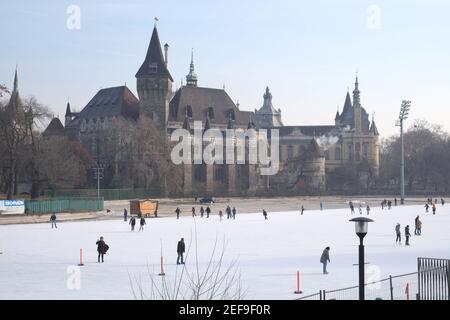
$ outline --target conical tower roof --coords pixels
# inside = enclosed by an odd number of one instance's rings
[[[141,77],[159,75],[168,76],[172,82],[174,78],[172,78],[164,60],[161,46],[158,33],[156,26],[155,26],[152,34],[150,42],[145,59],[143,63],[137,72],[136,77]]]

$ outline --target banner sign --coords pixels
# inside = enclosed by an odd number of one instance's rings
[[[9,214],[24,214],[25,212],[25,201],[23,200],[0,200],[0,214],[4,215]]]

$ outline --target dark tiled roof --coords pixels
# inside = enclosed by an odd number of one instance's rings
[[[332,125],[322,125],[318,126],[286,126],[278,128],[279,130],[280,136],[284,136],[289,135],[293,133],[298,132],[304,135],[313,137],[314,136],[321,136],[331,132],[332,130],[336,129],[336,126]]]
[[[153,30],[152,36],[150,42],[145,59],[143,63],[136,74],[136,77],[160,75],[167,76],[173,81],[173,79],[170,74],[165,63],[163,56],[159,38],[156,25]],[[157,67],[156,72],[152,72],[150,69],[150,65],[154,63]]]
[[[183,122],[189,108],[192,112],[191,121],[201,121],[206,122],[207,115],[209,114],[209,121],[213,127],[215,124],[228,125],[230,118],[234,119],[233,126],[247,126],[250,120],[255,118],[253,112],[241,111],[239,110],[224,89],[218,89],[188,86],[182,86],[175,94],[170,103],[169,121],[179,122]]]
[[[58,119],[60,118],[53,118],[47,127],[42,134],[46,137],[51,136],[65,136],[65,129],[60,120]]]
[[[354,125],[354,112],[349,92],[347,92],[343,110],[339,118],[341,124],[346,125],[350,125],[352,128]]]
[[[71,123],[70,125],[75,124],[79,124],[80,120],[87,119],[118,116],[121,115],[125,117],[136,118],[139,116],[139,101],[129,89],[125,86],[119,86],[121,87],[116,87],[101,89],[90,101]]]

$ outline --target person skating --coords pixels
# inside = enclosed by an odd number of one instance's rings
[[[268,219],[266,210],[264,208],[263,211],[263,215],[266,221]]]
[[[395,228],[396,236],[396,245],[398,241],[399,244],[401,244],[401,231],[400,229],[401,227],[399,223],[398,222]]]
[[[434,202],[432,205],[432,210],[434,216],[436,213],[436,205]]]
[[[415,219],[415,227],[414,234],[417,235],[418,235],[418,228],[419,214]]]
[[[56,221],[56,217],[55,213],[53,213],[50,218],[50,222],[51,222],[52,229],[55,228],[57,228]]]
[[[361,216],[362,214],[362,206],[360,202],[358,209]]]
[[[196,216],[195,207],[192,207],[192,217],[195,217]]]
[[[409,239],[411,235],[409,230],[409,226],[408,224],[405,228],[405,238],[406,240],[405,245],[409,246],[410,245],[409,243]]]
[[[326,247],[323,251],[321,257],[320,256],[320,261],[323,265],[323,274],[328,274],[327,269],[327,263],[330,262],[329,251],[330,251],[330,247]]]
[[[144,226],[146,223],[145,218],[142,216],[140,219],[140,225],[139,232],[144,230]]]
[[[178,206],[175,211],[177,216],[177,219],[179,219],[180,213],[181,211]]]
[[[385,205],[384,199],[381,203],[381,207],[383,211],[384,209],[384,203]]]
[[[392,205],[392,201],[390,199],[388,202],[388,210],[390,210]]]
[[[394,205],[397,206],[397,198],[395,198],[394,201]]]
[[[301,207],[301,215],[303,215],[305,209],[303,205]]]
[[[183,258],[184,253],[185,251],[185,247],[184,238],[181,238],[177,245],[177,265],[180,264],[180,257],[181,259],[181,264],[185,264]]]
[[[366,208],[367,214],[368,216],[370,211],[371,210],[369,205],[368,204]]]
[[[204,210],[203,206],[201,206],[200,211],[201,218],[203,218],[205,210]]]
[[[130,222],[129,223],[131,226],[131,231],[135,231],[134,230],[136,224],[136,220],[134,216],[131,216]]]
[[[230,219],[231,217],[231,209],[227,204],[226,210],[225,210],[227,215],[227,219]]]
[[[209,206],[207,206],[206,211],[207,217],[208,219],[211,212],[211,210]]]
[[[445,201],[442,197],[441,199],[441,205],[444,206],[445,202]]]
[[[220,221],[222,221],[223,215],[223,214],[222,210],[219,210],[219,217]]]
[[[354,211],[354,206],[352,201],[350,201],[349,204],[351,212],[351,214],[352,214],[356,213]]]
[[[417,223],[418,223],[418,235],[421,235],[422,223],[423,222],[419,219]]]
[[[128,213],[126,208],[124,208],[124,214],[123,212],[124,220],[126,223],[127,221]]]
[[[427,202],[424,207],[425,207],[426,213],[430,212],[429,211],[429,203]]]
[[[236,211],[235,207],[233,207],[232,212],[232,216],[234,221],[236,216]]]
[[[105,255],[109,248],[109,247],[105,242],[103,236],[102,237],[101,235],[100,240],[97,240],[96,245],[97,245],[98,257],[98,261],[100,264],[100,257],[103,264],[104,260],[104,253]]]
[[[323,208],[323,203],[324,202],[320,201],[320,209],[322,212]]]

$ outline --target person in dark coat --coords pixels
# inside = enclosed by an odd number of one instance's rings
[[[436,213],[436,205],[434,202],[432,205],[432,210],[434,216]]]
[[[177,216],[177,219],[179,219],[180,213],[181,211],[178,206],[175,211]]]
[[[102,261],[101,261],[103,264],[104,260],[104,253],[105,255],[109,248],[109,247],[105,242],[103,236],[102,236],[99,238],[101,239],[96,242],[98,254],[98,262],[100,262],[100,257]]]
[[[441,199],[441,205],[444,206],[445,202],[445,201],[442,197]]]
[[[220,221],[222,221],[223,215],[223,214],[222,210],[219,210],[219,217]]]
[[[203,218],[205,210],[204,209],[202,205],[200,209],[201,218]]]
[[[420,219],[417,221],[418,235],[421,235],[422,221]]]
[[[230,219],[231,217],[231,208],[227,205],[226,209],[227,219]]]
[[[390,210],[392,205],[392,201],[390,200],[387,202],[388,206],[389,211]]]
[[[129,223],[131,226],[131,231],[134,231],[135,226],[136,222],[136,220],[134,216],[131,216],[130,222]]]
[[[429,203],[427,202],[424,207],[425,207],[426,213],[430,212],[429,211]]]
[[[397,206],[397,198],[395,198],[394,201],[394,205]]]
[[[208,219],[211,212],[211,210],[209,206],[207,206],[206,211],[207,216],[206,216]]]
[[[266,213],[265,209],[263,209],[263,215],[266,221],[268,219],[267,215],[267,211]]]
[[[232,216],[235,221],[236,213],[237,212],[235,208],[235,207],[233,207],[232,212]]]
[[[180,257],[181,259],[181,264],[184,264],[183,257],[183,255],[185,251],[185,247],[184,238],[180,238],[182,239],[178,242],[177,249],[177,255],[178,253],[177,260],[177,265],[180,264]]]
[[[57,228],[56,221],[56,217],[55,213],[53,213],[50,218],[50,220],[52,228],[53,229],[54,227]]]
[[[142,216],[140,219],[140,226],[139,231],[143,231],[144,230],[144,226],[146,223],[145,218]]]
[[[305,209],[303,205],[301,207],[301,215],[303,215]]]
[[[384,206],[385,204],[384,199],[381,203],[381,207],[383,211],[384,210]]]
[[[329,251],[330,251],[330,247],[326,247],[323,251],[323,252],[320,258],[320,261],[323,265],[323,274],[328,274],[327,269],[327,263],[330,262]]]
[[[195,217],[196,216],[195,207],[192,207],[192,217]]]
[[[415,229],[414,234],[417,235],[418,235],[418,228],[419,214],[415,219]]]
[[[350,201],[349,204],[351,212],[351,214],[352,214],[356,213],[354,211],[354,206],[352,201]]]
[[[128,213],[126,208],[124,208],[124,215],[123,213],[124,217],[124,221],[126,222],[127,221]]]
[[[410,245],[409,243],[409,239],[411,235],[409,230],[409,226],[408,224],[405,228],[405,238],[406,240],[405,245],[409,246]]]
[[[368,204],[366,208],[367,214],[368,216],[370,212],[370,207]]]
[[[397,243],[401,244],[401,231],[400,229],[401,227],[399,223],[398,222],[395,228],[396,236],[396,243],[399,242]]]

